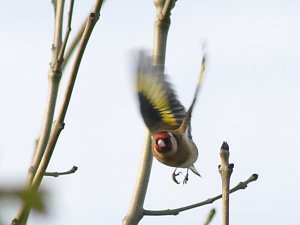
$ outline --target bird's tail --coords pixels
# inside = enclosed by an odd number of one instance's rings
[[[200,173],[198,172],[194,165],[193,165],[188,168],[195,174],[201,177]]]

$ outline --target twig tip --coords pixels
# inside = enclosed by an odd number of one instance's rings
[[[225,141],[224,141],[221,147],[221,149],[228,150],[229,152],[229,146],[227,142]]]
[[[258,178],[258,174],[254,174],[252,175],[253,179],[253,180],[257,180]]]

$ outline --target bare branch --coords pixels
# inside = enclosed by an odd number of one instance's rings
[[[143,208],[145,195],[147,190],[153,158],[151,151],[151,143],[149,131],[147,131],[143,153],[143,157],[142,161],[139,175],[137,181],[136,186],[132,200],[131,206],[128,213],[123,220],[123,225],[135,225],[139,223],[143,216],[145,211]],[[159,65],[164,69],[166,51],[166,47],[168,32],[170,25],[170,11],[174,4],[174,0],[167,0],[167,3],[163,0],[154,0],[155,5],[157,10],[157,14],[155,22],[154,40],[153,55],[153,64]]]
[[[161,12],[162,17],[161,19],[163,20],[167,18],[168,17],[170,17],[170,14],[173,7],[175,6],[175,1],[177,0],[166,0],[162,10],[162,14]]]
[[[232,193],[238,190],[245,189],[246,189],[248,184],[252,182],[257,180],[258,178],[258,174],[252,174],[246,181],[238,183],[234,188],[230,189],[230,193]]]
[[[156,65],[160,65],[163,70],[165,62],[166,49],[168,33],[170,25],[170,18],[171,14],[170,12],[175,3],[174,4],[174,0],[154,0],[154,1],[156,8],[157,13],[155,23],[154,37],[153,56],[153,64]]]
[[[55,108],[58,91],[59,84],[61,76],[61,72],[57,64],[58,64],[57,60],[61,43],[63,18],[64,4],[64,0],[58,1],[52,1],[55,7],[55,20],[54,39],[52,47],[52,57],[50,69],[48,75],[49,78],[48,91],[45,114],[40,136],[32,161],[31,166],[27,179],[27,188],[30,185],[36,172],[38,166],[44,153],[50,134],[52,126]]]
[[[214,208],[210,210],[204,223],[204,225],[208,225],[212,220],[214,217],[216,212],[215,208]]]
[[[87,21],[85,20],[82,24],[80,28],[76,34],[74,38],[71,42],[66,52],[65,53],[64,60],[62,66],[62,72],[70,59],[74,51],[78,45],[82,37],[83,33],[85,29],[86,23]]]
[[[87,21],[87,23],[79,47],[78,52],[73,65],[70,76],[60,110],[58,114],[58,117],[54,124],[47,147],[45,151],[44,156],[37,171],[36,175],[33,180],[31,188],[35,190],[39,188],[41,182],[44,174],[48,165],[57,142],[60,133],[64,127],[64,121],[70,101],[76,79],[81,61],[89,39],[94,27],[98,20],[100,15],[100,11],[103,1],[104,0],[97,0],[94,10],[90,15]]]
[[[229,196],[230,178],[233,171],[234,164],[229,164],[229,154],[230,156],[229,148],[228,144],[225,142],[223,142],[220,152],[221,162],[221,166],[220,164],[218,168],[221,176],[222,182],[222,224],[225,225],[229,225]]]
[[[144,210],[143,209],[144,202],[150,176],[152,162],[153,158],[151,150],[151,145],[150,134],[147,130],[147,133],[145,139],[145,144],[139,172],[133,193],[131,203],[128,214],[124,217],[122,225],[129,225],[138,224],[141,219],[142,219]]]
[[[48,74],[49,81],[48,84],[48,91],[44,119],[42,125],[41,132],[39,138],[38,143],[35,149],[26,182],[26,188],[29,189],[42,158],[50,136],[54,114],[59,85],[61,76],[61,72],[59,69],[57,59],[59,50],[61,46],[62,34],[63,15],[64,7],[64,0],[53,1],[54,11],[55,16],[54,39],[52,47],[52,58],[50,68]],[[29,204],[23,204],[15,219],[12,222],[12,224],[17,224],[19,225],[26,224],[30,209],[31,208],[26,206]]]
[[[147,132],[143,151],[143,155],[138,177],[136,183],[135,188],[131,202],[131,205],[127,214],[123,220],[123,225],[137,225],[142,218],[144,214],[144,208],[143,210],[144,201],[147,190],[151,169],[153,158],[151,151],[151,143],[150,134],[148,130]],[[153,58],[153,64],[160,65],[164,68],[165,60],[166,44],[169,27],[171,23],[162,23],[156,18],[155,25],[154,37]],[[155,5],[157,10],[157,18],[161,18],[161,14],[164,3],[164,1],[158,0],[154,0]],[[167,17],[169,18],[170,12]],[[166,20],[170,22],[170,19]]]
[[[72,168],[66,171],[62,172],[45,172],[44,175],[45,176],[59,177],[59,176],[72,174],[76,172],[78,168],[77,166],[73,166]]]
[[[71,0],[70,3],[69,11],[68,16],[67,28],[66,33],[59,52],[58,57],[58,62],[60,62],[60,66],[61,66],[64,60],[64,56],[65,50],[68,40],[71,30],[71,24],[73,12],[74,2],[74,0]]]
[[[65,0],[57,0],[53,2],[55,19],[55,23],[54,40],[54,48],[55,54],[52,55],[52,62],[56,61],[57,59],[58,54],[60,50],[62,42],[62,36],[63,22],[63,18],[64,10]]]
[[[197,203],[183,207],[174,209],[160,210],[144,210],[144,215],[147,216],[160,216],[173,215],[177,215],[182,212],[188,210],[199,207],[205,205],[210,204],[217,200],[222,198],[222,194],[219,195]],[[246,188],[248,184],[252,182],[257,180],[258,176],[257,174],[253,174],[245,181],[238,184],[233,188],[230,191],[230,193],[233,193],[239,190],[244,189]]]
[[[64,121],[71,97],[81,60],[90,36],[93,29],[95,25],[99,18],[99,14],[103,1],[104,0],[98,0],[95,5],[94,11],[90,15],[88,20],[79,46],[78,53],[73,66],[68,84],[66,90],[61,109],[58,115],[58,118],[54,124],[52,131],[51,128],[53,118],[53,114],[55,106],[55,101],[48,101],[50,106],[51,112],[51,117],[46,122],[51,122],[48,126],[46,138],[42,143],[40,138],[39,146],[41,142],[43,147],[38,148],[36,152],[36,157],[34,157],[34,165],[31,169],[32,172],[29,175],[28,189],[32,191],[36,191],[38,190],[47,167],[51,158],[53,152],[60,133],[64,126]],[[25,225],[30,211],[30,205],[24,204],[21,208],[16,218],[12,222],[13,225]],[[52,74],[58,74],[60,75],[56,85],[53,85],[53,81],[49,83],[57,89],[49,88],[49,95],[53,98],[54,95],[56,100],[58,85],[59,80],[61,76],[61,62],[55,61],[53,62],[60,64],[59,66],[55,65],[51,65],[51,68],[57,68],[57,70],[51,70],[49,78],[56,78]],[[55,46],[53,47],[57,54],[57,52]],[[49,135],[50,129],[51,131],[50,136]],[[57,10],[55,14],[58,14]],[[56,5],[59,7],[59,4]]]
[[[82,37],[83,33],[84,32],[87,21],[85,20],[80,27],[80,28],[76,34],[74,38],[70,44],[69,47],[66,52],[64,57],[64,61],[62,66],[62,70],[64,70],[65,67],[74,51],[78,45]],[[100,9],[105,2],[105,0],[103,0],[101,4],[96,5],[95,8],[96,12],[98,9],[96,8],[100,7]]]

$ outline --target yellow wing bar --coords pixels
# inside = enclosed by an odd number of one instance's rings
[[[166,88],[164,84],[163,78],[158,76],[164,76],[163,74],[157,75],[145,74],[138,77],[137,89],[138,93],[142,94],[159,114],[161,118],[162,121],[171,125],[176,125],[177,121],[173,114],[169,104],[169,97]]]

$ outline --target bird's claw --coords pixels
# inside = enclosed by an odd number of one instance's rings
[[[183,181],[183,184],[187,184],[188,178],[188,173],[187,173]]]
[[[172,177],[173,181],[177,184],[179,184],[181,183],[177,181],[176,176],[180,175],[182,173],[180,172],[176,173],[176,170],[175,170],[172,175]]]

